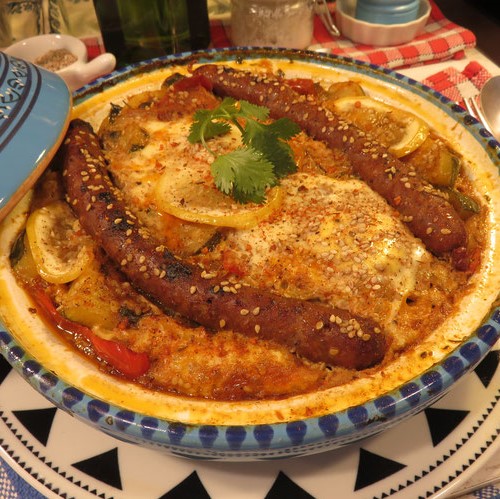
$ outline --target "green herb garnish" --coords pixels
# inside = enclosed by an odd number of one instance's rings
[[[300,127],[286,117],[266,124],[270,111],[265,107],[254,105],[246,101],[237,101],[231,98],[224,98],[221,104],[213,110],[200,110],[195,113],[188,140],[192,143],[200,142],[215,158],[211,166],[211,171],[217,188],[222,192],[233,197],[237,201],[241,203],[253,202],[264,203],[266,189],[279,184],[279,179],[297,170],[292,150],[286,141],[300,132]],[[241,133],[243,146],[226,154],[220,155],[213,151],[207,143],[208,139],[229,133],[233,124]]]

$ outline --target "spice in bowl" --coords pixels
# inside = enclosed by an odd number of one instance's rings
[[[62,69],[68,66],[77,61],[77,57],[71,52],[64,48],[59,49],[51,50],[36,59],[34,63],[50,71],[57,71]]]

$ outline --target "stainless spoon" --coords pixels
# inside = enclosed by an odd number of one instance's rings
[[[500,75],[497,75],[488,80],[480,92],[480,105],[482,109],[484,117],[494,137],[500,142]]]

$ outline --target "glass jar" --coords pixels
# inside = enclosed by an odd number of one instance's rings
[[[311,43],[313,32],[314,0],[231,0],[231,39],[234,46],[259,46],[304,49]]]

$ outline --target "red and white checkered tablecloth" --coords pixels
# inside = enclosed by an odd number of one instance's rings
[[[490,72],[486,69],[477,61],[470,61],[462,71],[449,67],[426,78],[421,82],[432,88],[466,108],[463,102],[465,98],[478,96],[480,90],[491,76]]]
[[[453,59],[460,59],[464,57],[464,50],[476,46],[476,37],[472,32],[448,20],[434,2],[430,0],[431,6],[431,11],[429,19],[422,33],[410,42],[398,46],[378,47],[371,45],[357,44],[342,36],[332,38],[317,15],[315,19],[313,39],[311,49],[327,49],[333,54],[344,56],[390,68],[401,68],[420,65]],[[230,36],[230,20],[211,20],[211,35],[213,47],[225,47],[231,45]],[[331,6],[332,14],[335,15],[335,7]]]

